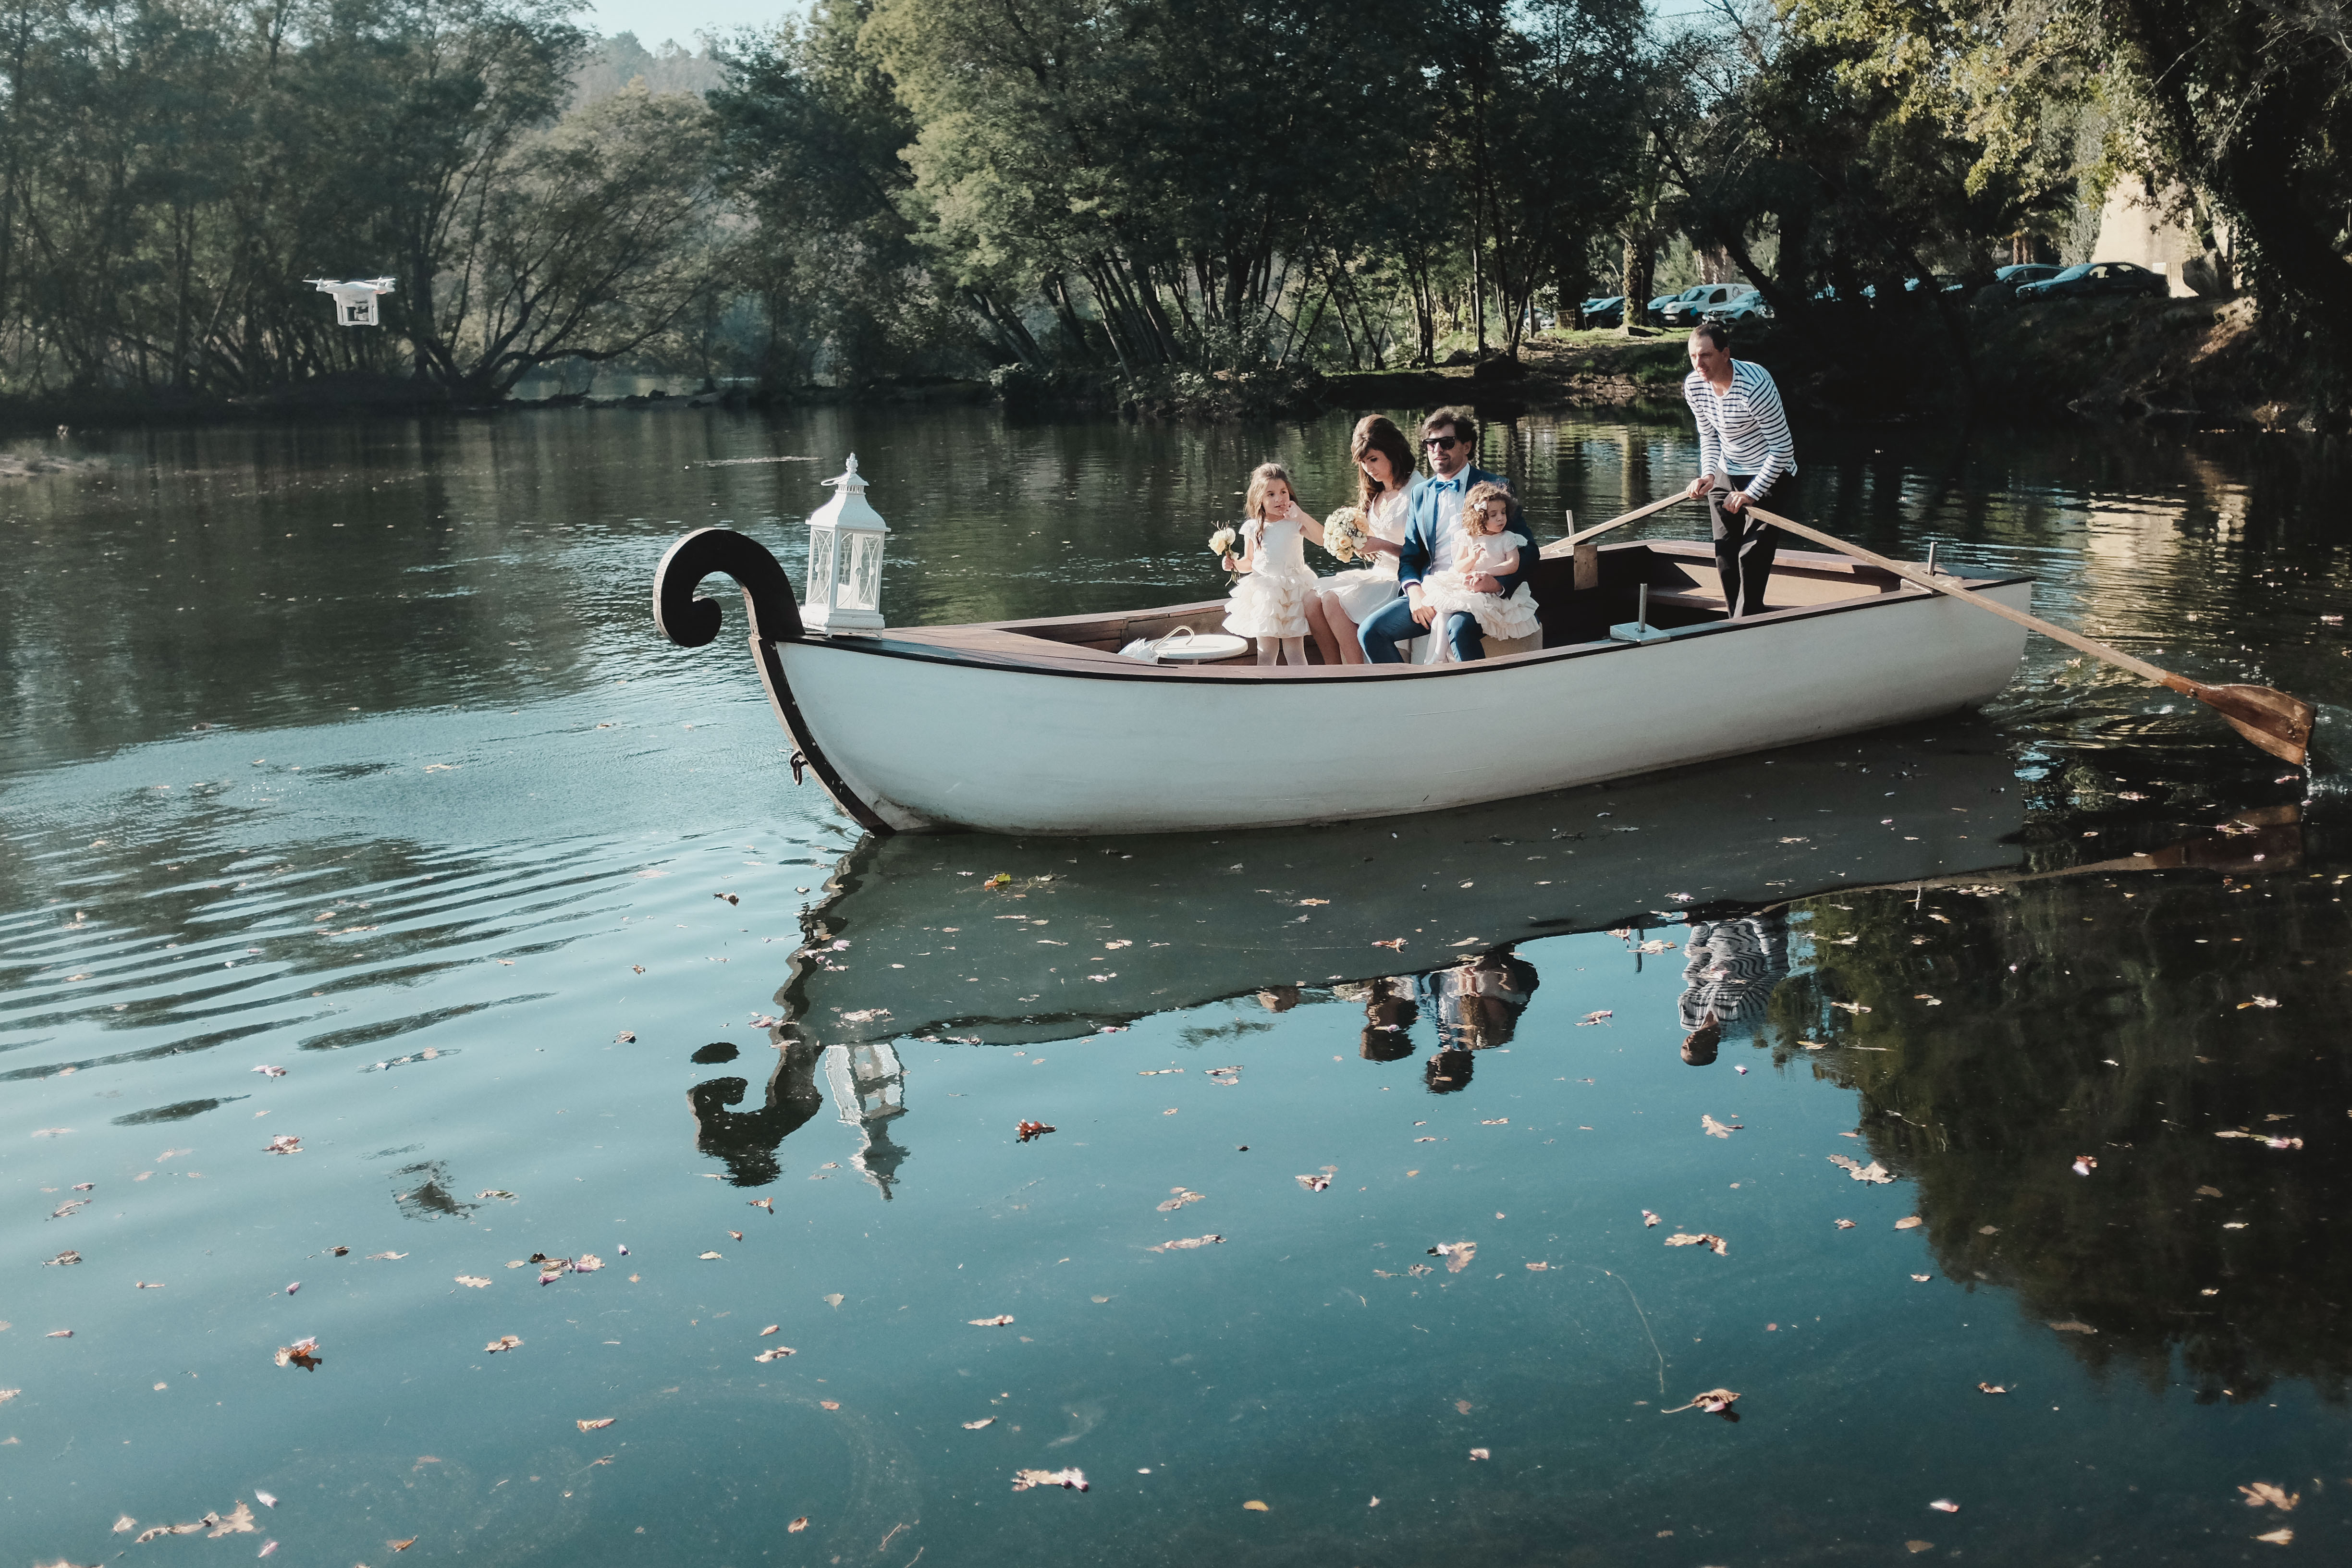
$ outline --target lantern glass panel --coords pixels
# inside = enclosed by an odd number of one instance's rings
[[[832,604],[836,532],[828,527],[813,529],[811,532],[807,599],[813,606],[828,606]]]
[[[882,538],[875,535],[860,534],[854,537],[851,572],[844,585],[843,606],[870,612],[878,610],[878,583],[884,551]]]

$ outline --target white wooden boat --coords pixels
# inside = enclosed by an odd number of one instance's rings
[[[1220,663],[1144,665],[1118,651],[1134,641],[1221,626],[1223,600],[1114,614],[922,627],[884,627],[876,610],[881,538],[845,538],[814,546],[809,621],[774,556],[747,535],[715,528],[685,535],[662,560],[654,589],[658,624],[681,647],[707,645],[719,629],[718,605],[693,595],[705,577],[723,572],[743,587],[755,662],[796,755],[856,821],[874,832],[974,829],[1007,835],[1087,835],[1283,826],[1434,811],[1636,774],[1941,714],[1987,701],[2010,681],[2022,652],[2023,628],[1841,555],[1782,551],[1763,616],[1727,620],[1708,544],[1645,541],[1600,548],[1595,584],[1579,589],[1566,554],[1541,559],[1532,580],[1544,626],[1541,648],[1464,665],[1259,667],[1245,656]],[[1949,572],[1982,594],[2021,611],[2030,606],[2031,577]],[[1646,632],[1632,635],[1640,589],[1647,588]],[[855,591],[869,608],[856,616],[835,607]]]

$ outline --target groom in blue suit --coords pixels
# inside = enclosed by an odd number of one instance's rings
[[[1464,535],[1459,519],[1469,489],[1485,481],[1507,486],[1508,480],[1470,464],[1477,430],[1475,418],[1463,410],[1447,406],[1430,415],[1422,425],[1422,446],[1433,472],[1412,491],[1398,577],[1404,593],[1371,615],[1358,629],[1366,659],[1373,663],[1402,662],[1397,644],[1421,636],[1439,616],[1436,607],[1423,604],[1420,582],[1430,570],[1449,568]],[[1457,661],[1482,660],[1484,637],[1475,616],[1454,612],[1443,631]],[[1517,571],[1500,580],[1482,574],[1470,581],[1475,591],[1511,594],[1533,568],[1538,552],[1529,548],[1521,551]]]

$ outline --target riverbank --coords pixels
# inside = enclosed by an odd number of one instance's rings
[[[1967,307],[1953,322],[1922,300],[1909,311],[1823,309],[1803,323],[1745,323],[1737,330],[1734,353],[1770,367],[1792,412],[1814,421],[1860,426],[1955,416],[1993,421],[2069,418],[2215,429],[2343,433],[2347,416],[2305,356],[2263,331],[2251,300],[2112,300]],[[1578,408],[1679,412],[1686,359],[1682,331],[1645,329],[1633,338],[1604,330],[1539,334],[1522,342],[1517,358],[1412,368],[1324,373],[1298,364],[1211,372],[1172,366],[1128,374],[1097,367],[1047,372],[1005,365],[984,379],[936,376],[772,389],[657,387],[620,396],[470,397],[402,377],[349,374],[230,400],[121,391],[0,402],[0,429],[32,435],[58,427],[186,426],[352,415],[488,415],[537,407],[664,409],[1001,405],[1025,415],[1115,414],[1125,418],[1224,421],[1308,417],[1332,410],[1463,404],[1501,414]]]

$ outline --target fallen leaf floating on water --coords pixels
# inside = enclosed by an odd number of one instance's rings
[[[730,1229],[729,1233],[731,1238],[738,1240],[743,1239],[744,1233]]]
[[[2222,1228],[2231,1230],[2241,1230],[2248,1227],[2248,1222],[2237,1221],[2224,1222]]]
[[[599,1271],[604,1266],[603,1261],[593,1254],[582,1254],[572,1263],[572,1271],[576,1273],[586,1273]]]
[[[877,1007],[843,1013],[841,1016],[845,1023],[862,1024],[890,1016],[890,1009]]]
[[[273,1539],[265,1542],[257,1554],[257,1558],[267,1558],[275,1553],[278,1548],[278,1542]]]
[[[972,1326],[993,1327],[1010,1326],[1015,1321],[1014,1318],[1010,1313],[991,1318],[967,1321]]]
[[[1331,1183],[1329,1176],[1318,1174],[1299,1174],[1294,1178],[1303,1188],[1311,1193],[1318,1193],[1328,1189]]]
[[[280,1366],[294,1365],[308,1371],[315,1370],[324,1359],[318,1354],[318,1342],[315,1335],[298,1341],[290,1346],[279,1347],[275,1352],[275,1364]]]
[[[1922,1540],[1913,1539],[1905,1542],[1907,1551],[1914,1554],[1934,1550],[1934,1542]]]
[[[1240,1064],[1205,1069],[1205,1073],[1214,1084],[1220,1087],[1237,1087],[1242,1070]]]
[[[1833,1221],[1834,1226],[1840,1229],[1851,1229],[1856,1227],[1856,1222],[1844,1218],[1840,1218]]]
[[[2197,1195],[2219,1198],[2224,1195],[2221,1190],[2209,1185],[2200,1185],[2195,1189]]]
[[[486,1189],[478,1193],[478,1200],[495,1200],[514,1201],[517,1195],[510,1191],[503,1189]]]
[[[1917,1228],[1924,1225],[1924,1220],[1919,1216],[1915,1215],[1903,1217],[1895,1222],[1894,1228],[1900,1230]]]
[[[715,1251],[706,1251],[698,1255],[699,1260],[722,1260],[723,1255]]]
[[[2238,1005],[2240,1011],[2250,1007],[2269,1009],[2280,1007],[2281,1003],[2274,998],[2257,995],[2249,1001]]]
[[[53,1331],[43,1336],[50,1338],[74,1338],[75,1331],[68,1329],[64,1330]]]
[[[68,1201],[55,1210],[49,1217],[53,1220],[69,1216],[81,1207],[86,1206],[92,1200],[85,1199],[78,1199]]]
[[[1488,1460],[1491,1457],[1490,1450],[1484,1447],[1478,1447],[1468,1450],[1468,1458],[1473,1461]]]
[[[141,1544],[160,1537],[208,1532],[208,1539],[219,1539],[231,1534],[257,1532],[257,1523],[248,1505],[240,1500],[227,1516],[209,1511],[198,1521],[179,1524],[152,1527],[135,1538],[134,1544]],[[117,1522],[117,1530],[127,1528],[123,1523]]]
[[[119,1517],[112,1527],[112,1531],[117,1533],[127,1532],[136,1527],[136,1520],[131,1516],[125,1514]]]
[[[1224,1239],[1223,1236],[1213,1233],[1197,1237],[1175,1239],[1146,1249],[1153,1252],[1194,1249],[1213,1244],[1221,1244]]]
[[[1700,1393],[1685,1405],[1661,1410],[1659,1414],[1674,1414],[1696,1408],[1705,1413],[1722,1415],[1732,1421],[1738,1419],[1731,1407],[1742,1397],[1739,1393],[1724,1388],[1716,1388]]]
[[[286,1077],[288,1069],[281,1066],[262,1065],[252,1068],[251,1071],[274,1078]]]
[[[837,1411],[841,1407],[839,1402],[829,1400],[822,1400],[818,1402],[821,1407],[828,1411]]]
[[[2294,1538],[2294,1533],[2291,1528],[2282,1527],[2274,1531],[2255,1536],[2252,1540],[2284,1546],[2291,1543]]]
[[[464,1286],[479,1289],[488,1287],[491,1282],[488,1278],[469,1275],[460,1275],[454,1278],[456,1282]]]
[[[1500,1125],[1506,1125],[1509,1122],[1507,1118],[1497,1118],[1499,1119],[1482,1120],[1481,1125],[1494,1126]]]
[[[1173,1195],[1155,1206],[1157,1212],[1173,1212],[1190,1204],[1202,1201],[1205,1195],[1180,1186],[1171,1190]]]
[[[1024,1143],[1035,1138],[1055,1131],[1056,1128],[1052,1125],[1034,1121],[1020,1121],[1016,1128],[1018,1141]]]
[[[415,1544],[416,1538],[412,1537],[397,1541],[387,1539],[386,1543],[387,1547],[395,1552],[404,1552]]]
[[[616,1043],[635,1043],[636,1039],[635,1034],[632,1031],[625,1031],[618,1032],[615,1037]],[[637,973],[644,973],[641,969]]]
[[[821,1298],[828,1306],[837,1310],[845,1298],[840,1293],[829,1293]]]
[[[761,1207],[773,1215],[773,1200],[769,1198],[764,1198],[756,1200],[747,1200],[748,1205]]]
[[[1244,1510],[1263,1512],[1270,1511],[1269,1505],[1259,1500],[1251,1500],[1244,1502],[1242,1506]]]
[[[43,1260],[43,1266],[72,1266],[83,1261],[77,1250],[68,1249],[50,1259]]]
[[[2095,1157],[2089,1154],[2080,1154],[2075,1159],[2071,1167],[2074,1173],[2087,1177],[2096,1166],[2098,1162]]]
[[[2267,1482],[2259,1481],[2247,1485],[2242,1485],[2238,1489],[2243,1494],[2246,1504],[2251,1507],[2273,1506],[2283,1512],[2291,1510],[2300,1502],[2300,1494],[2288,1494],[2283,1489]]]
[[[1874,1160],[1866,1166],[1848,1156],[1835,1154],[1825,1157],[1829,1162],[1845,1170],[1853,1180],[1874,1184],[1892,1184],[1896,1178]]]
[[[1036,1488],[1058,1488],[1084,1492],[1089,1489],[1089,1485],[1081,1470],[1074,1468],[1060,1470],[1022,1469],[1016,1472],[1013,1484],[1013,1490],[1024,1491]]]
[[[22,1391],[18,1389],[0,1389],[0,1404],[5,1404],[19,1396]]]
[[[714,898],[722,900],[728,902],[732,906],[740,905],[740,896],[730,893],[714,893]]]
[[[368,1260],[399,1260],[404,1258],[409,1255],[404,1252],[386,1251],[366,1256]]]
[[[1613,1017],[1613,1010],[1602,1009],[1591,1012],[1579,1021],[1578,1026],[1583,1026],[1599,1025]]]
[[[1873,1010],[1869,1005],[1848,1002],[1832,1002],[1831,1006],[1855,1014],[1868,1014]]]
[[[1959,1510],[1959,1504],[1949,1500],[1939,1499],[1931,1501],[1927,1506],[1936,1510],[1947,1513],[1957,1513]]]
[[[300,1152],[300,1137],[293,1135],[278,1135],[270,1139],[263,1151],[276,1154],[287,1154]]]
[[[754,1359],[755,1363],[770,1363],[788,1357],[797,1353],[795,1348],[779,1345],[755,1354]]]
[[[2069,1320],[2050,1321],[2047,1326],[2054,1331],[2087,1334],[2095,1334],[2098,1331],[2087,1324],[2077,1321]]]
[[[1662,1223],[1660,1216],[1644,1208],[1642,1212],[1644,1227],[1654,1227]]]
[[[1927,1282],[1931,1279],[1932,1276],[1926,1274],[1912,1274],[1911,1279],[1916,1282]]]
[[[1538,1272],[1549,1270],[1549,1264],[1546,1261],[1526,1262],[1525,1267],[1527,1270]]]
[[[1709,1233],[1677,1233],[1668,1236],[1664,1245],[1673,1247],[1705,1245],[1719,1256],[1727,1256],[1727,1242],[1721,1237]]]
[[[1396,939],[1375,942],[1372,945],[1388,948],[1401,952],[1402,948],[1405,944],[1406,939],[1401,937]]]
[[[1744,1124],[1721,1122],[1708,1114],[1702,1114],[1702,1130],[1707,1135],[1728,1140],[1733,1131],[1744,1130]]]
[[[805,1531],[809,1523],[808,1516],[800,1516],[793,1519],[786,1527],[788,1533],[797,1533]]]
[[[614,1424],[616,1418],[608,1417],[591,1419],[579,1419],[575,1423],[579,1430],[583,1433],[603,1429]]]
[[[993,1417],[988,1417],[966,1422],[961,1424],[965,1430],[978,1430],[982,1429],[993,1424],[997,1418]]]
[[[485,1345],[485,1353],[497,1353],[509,1351],[520,1346],[524,1342],[520,1337],[510,1334],[505,1334]]]
[[[765,1337],[772,1335],[780,1331],[780,1324],[772,1324],[759,1331],[759,1337]]]

